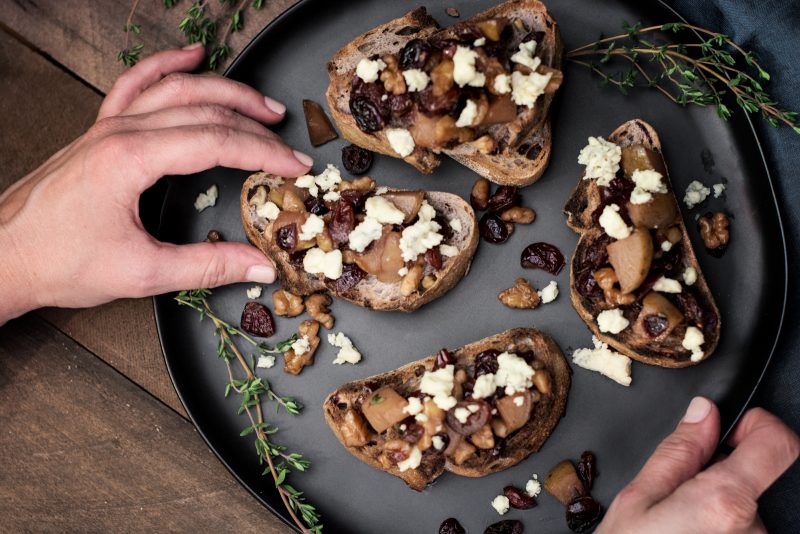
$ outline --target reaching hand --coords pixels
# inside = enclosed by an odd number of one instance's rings
[[[188,175],[219,165],[295,177],[308,171],[312,163],[311,157],[291,149],[263,125],[281,121],[286,108],[245,85],[213,75],[187,75],[203,60],[203,48],[197,46],[158,53],[140,62],[119,78],[101,106],[96,123],[83,135],[0,195],[0,280],[0,324],[33,308],[44,306],[82,307],[95,305],[121,297],[141,297],[185,288],[212,287],[242,281],[272,283],[276,275],[274,265],[258,249],[242,243],[206,243],[178,246],[158,242],[146,233],[139,219],[138,202],[141,193],[164,175]]]
[[[684,418],[675,431],[662,442],[634,480],[618,494],[596,532],[600,534],[625,534],[629,533],[668,534],[762,533],[766,531],[757,513],[757,501],[761,494],[787,469],[796,461],[800,452],[800,440],[795,433],[774,416],[757,407],[745,413],[728,442],[734,449],[730,455],[708,465],[717,446],[720,430],[720,416],[717,407],[705,398],[697,397],[691,403]]]

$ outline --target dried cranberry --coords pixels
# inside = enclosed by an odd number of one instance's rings
[[[449,240],[453,237],[453,230],[450,224],[442,214],[437,212],[437,216],[433,220],[439,224],[440,228],[438,232],[442,235],[445,242]]]
[[[716,326],[718,318],[716,314],[709,306],[705,306],[695,289],[684,287],[683,292],[672,295],[677,306],[685,316],[688,322],[699,325],[704,331],[708,332],[712,331]]]
[[[524,510],[534,508],[537,504],[536,499],[528,495],[521,490],[513,486],[506,486],[503,491],[504,496],[508,498],[510,506],[516,509]]]
[[[482,400],[459,401],[454,407],[447,411],[446,418],[447,424],[452,430],[461,435],[468,436],[478,431],[489,421],[491,408],[488,403]],[[469,414],[463,424],[455,415],[457,410],[461,413],[462,408],[468,410]],[[474,413],[469,409],[470,406],[478,408]]]
[[[330,227],[330,233],[333,240],[338,244],[343,244],[348,242],[349,238],[349,234],[355,227],[355,214],[352,206],[345,198],[341,198],[333,205]]]
[[[657,337],[667,329],[668,325],[667,319],[657,314],[652,314],[645,317],[643,321],[643,325],[645,330],[649,336],[654,338]]]
[[[660,257],[653,260],[651,270],[660,270],[664,274],[668,276],[675,273],[683,270],[683,248],[679,245],[675,245],[668,251],[662,253]]]
[[[525,268],[538,268],[546,271],[551,274],[558,275],[565,265],[565,258],[558,248],[553,245],[543,242],[538,242],[530,245],[523,250],[521,257],[521,265]]]
[[[335,282],[335,289],[337,293],[342,294],[355,286],[368,275],[367,273],[355,264],[344,264],[342,274]]]
[[[595,479],[597,475],[595,455],[589,451],[584,451],[581,456],[580,461],[577,466],[577,472],[587,491],[591,490]]]
[[[458,104],[460,93],[457,87],[453,87],[440,96],[433,95],[433,86],[431,85],[420,92],[416,93],[420,110],[427,115],[445,115],[453,112]]]
[[[484,530],[484,534],[522,534],[524,531],[524,526],[522,522],[518,520],[503,520],[492,524]]]
[[[417,443],[422,437],[424,433],[424,428],[418,424],[414,423],[406,426],[406,430],[402,433],[402,439],[410,443]]]
[[[385,453],[387,458],[393,463],[397,464],[402,461],[404,461],[408,458],[408,454],[400,450],[387,450]]]
[[[439,534],[465,534],[466,532],[459,522],[454,518],[447,518],[441,525],[439,529]]]
[[[367,133],[372,133],[383,129],[385,125],[385,120],[380,110],[379,106],[372,102],[369,98],[362,96],[358,96],[350,99],[350,109],[351,113],[354,118],[359,129]]]
[[[412,107],[412,100],[408,93],[404,93],[399,95],[390,94],[388,98],[388,103],[392,114],[396,117],[400,117],[410,111]]]
[[[460,43],[458,40],[450,38],[443,39],[439,38],[432,42],[432,45],[437,49],[442,51],[446,57],[452,58],[456,50]]]
[[[537,49],[541,47],[542,42],[545,36],[545,32],[541,31],[534,30],[529,33],[523,38],[521,42],[525,42],[534,41],[537,43]]]
[[[594,498],[588,495],[587,496],[579,497],[568,504],[566,511],[566,518],[568,527],[573,531],[579,533],[585,532],[593,527],[599,522],[602,517],[602,509],[599,503],[593,499]]]
[[[366,195],[360,191],[355,189],[348,189],[340,193],[340,199],[350,204],[352,207],[355,213],[360,213],[364,211],[366,199]]]
[[[443,260],[439,248],[431,248],[426,251],[424,258],[426,263],[431,266],[434,270],[438,270],[442,268]]]
[[[274,320],[268,308],[263,304],[251,301],[246,304],[243,311],[240,322],[240,326],[242,330],[252,335],[260,337],[271,337],[275,332]]]
[[[506,442],[506,438],[495,438],[495,446],[491,449],[490,454],[491,458],[496,458],[502,456],[505,451]]]
[[[513,226],[511,230],[501,218],[496,214],[486,212],[479,221],[479,228],[481,236],[485,241],[494,244],[500,244],[507,241],[513,231]]]
[[[304,250],[293,252],[289,254],[289,262],[293,267],[298,268],[303,268],[303,261],[306,254],[308,250]]]
[[[458,37],[462,42],[467,43],[471,46],[474,42],[476,40],[484,37],[483,33],[476,27],[471,25],[466,25],[458,29],[457,32]]]
[[[583,250],[578,266],[579,270],[583,270],[590,269],[595,270],[600,268],[608,262],[607,246],[610,242],[611,238],[605,234]]]
[[[485,374],[495,374],[499,367],[497,359],[499,354],[499,351],[493,349],[489,349],[482,352],[475,358],[474,372],[475,378]]]
[[[581,295],[588,298],[596,296],[602,295],[602,291],[598,285],[594,276],[594,272],[590,270],[580,272],[576,279],[576,288]]]
[[[354,145],[349,145],[342,148],[342,163],[346,170],[352,174],[358,175],[366,173],[373,163],[373,153],[370,151]]]
[[[399,54],[399,65],[401,70],[417,69],[421,69],[425,64],[432,51],[432,46],[425,41],[420,39],[411,39],[401,50]]]
[[[325,202],[318,197],[310,196],[304,202],[306,210],[311,214],[320,215],[320,216],[326,214],[329,210],[325,204]]]
[[[440,369],[446,366],[455,364],[456,359],[455,358],[450,351],[445,348],[442,348],[437,355],[435,365],[435,369]]]
[[[488,200],[487,208],[490,212],[499,213],[511,207],[518,205],[521,199],[516,187],[510,186],[500,186]]]
[[[294,250],[297,245],[298,239],[297,226],[294,222],[277,229],[275,236],[278,246],[282,249],[290,252]]]
[[[601,199],[600,204],[592,215],[592,218],[595,225],[599,225],[599,218],[607,205],[615,204],[620,208],[619,213],[625,222],[629,224],[631,223],[627,210],[626,205],[635,186],[634,182],[628,179],[620,177],[616,177],[610,182],[608,186],[600,187]]]

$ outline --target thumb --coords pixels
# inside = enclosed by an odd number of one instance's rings
[[[663,440],[630,485],[636,488],[635,494],[649,507],[671,494],[683,483],[699,472],[710,460],[718,444],[720,429],[720,414],[714,403],[703,397],[695,397],[691,402],[683,418],[673,433]]]
[[[179,245],[162,244],[157,256],[157,261],[160,267],[157,277],[152,282],[152,292],[158,294],[191,288],[211,288],[239,282],[251,282],[269,284],[275,281],[277,274],[274,263],[255,247],[242,243],[226,242]]]

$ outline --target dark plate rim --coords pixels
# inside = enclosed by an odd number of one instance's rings
[[[744,114],[754,140],[763,165],[776,215],[783,255],[783,299],[781,305],[779,320],[774,341],[770,349],[763,368],[744,404],[721,435],[720,444],[724,444],[740,419],[751,404],[755,394],[758,390],[771,363],[783,331],[788,299],[788,253],[783,218],[769,166],[760,137],[749,114]],[[301,532],[282,507],[278,508],[244,481],[212,444],[203,430],[197,424],[193,414],[176,384],[174,371],[166,352],[162,336],[162,325],[156,296],[152,300],[159,342],[171,382],[181,403],[195,428],[208,447],[236,480],[257,500],[285,524],[297,532]],[[223,76],[228,77],[232,71],[236,69],[243,59],[261,38],[302,6],[312,0],[300,0],[284,11],[258,32],[224,71]],[[688,24],[688,20],[663,0],[656,0],[659,6],[665,9],[681,21]],[[161,216],[159,216],[158,234],[161,233]],[[699,39],[700,34],[693,30]]]

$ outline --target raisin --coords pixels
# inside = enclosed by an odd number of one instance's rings
[[[516,509],[524,510],[534,508],[532,507],[538,506],[536,500],[519,489],[513,486],[506,486],[503,491],[504,496],[508,498],[510,506]]]
[[[300,251],[293,252],[289,254],[289,262],[293,267],[298,268],[303,268],[303,261],[306,254],[308,250],[302,250]]]
[[[579,533],[585,532],[593,527],[599,522],[602,517],[602,509],[599,503],[592,497],[588,495],[587,496],[579,497],[568,504],[566,511],[567,526],[573,531]]]
[[[487,213],[480,218],[479,227],[481,237],[486,241],[493,244],[500,244],[506,242],[513,231],[513,226],[510,228],[496,213]]]
[[[456,360],[450,351],[445,348],[442,348],[437,355],[435,365],[435,369],[439,369],[443,368],[447,365],[454,365]]]
[[[370,151],[354,145],[349,145],[342,148],[342,163],[346,170],[352,174],[358,175],[366,173],[373,163],[373,153]]]
[[[330,227],[331,238],[338,244],[346,244],[349,240],[349,234],[355,227],[355,213],[351,204],[343,196],[333,205]]]
[[[425,41],[420,39],[411,39],[401,50],[399,54],[399,65],[401,70],[418,69],[422,69],[429,57],[432,51],[432,46]]]
[[[458,104],[460,93],[457,87],[453,87],[440,96],[433,95],[433,86],[429,85],[427,88],[420,92],[416,93],[420,110],[427,115],[445,115],[453,112]]]
[[[492,524],[484,530],[484,534],[522,534],[524,531],[524,527],[522,522],[518,520],[503,520]]]
[[[296,248],[298,241],[297,225],[294,222],[276,229],[276,242],[280,248],[291,253]]]
[[[454,407],[447,411],[446,418],[447,424],[452,430],[461,435],[468,436],[478,431],[489,421],[491,408],[488,403],[482,400],[459,401]],[[474,412],[470,411],[469,415],[463,423],[455,416],[456,410],[463,409],[468,409],[469,406],[477,406],[478,410]]]
[[[418,424],[414,423],[406,426],[406,430],[402,432],[402,439],[410,443],[417,443],[422,437],[424,433],[424,428]]]
[[[577,472],[587,491],[591,491],[595,479],[597,475],[596,464],[596,458],[593,452],[588,451],[584,451],[581,455],[580,461],[577,466]]]
[[[521,265],[525,268],[538,268],[546,271],[551,274],[558,275],[565,265],[565,258],[558,248],[553,245],[543,242],[538,242],[530,245],[523,250],[521,257]]]
[[[509,208],[520,204],[520,196],[516,187],[510,186],[500,186],[488,200],[487,208],[490,212],[499,213]]]
[[[340,193],[340,199],[350,204],[356,214],[361,213],[364,211],[366,199],[367,195],[356,189],[348,189]]]
[[[441,269],[443,264],[443,260],[439,248],[432,248],[427,250],[424,256],[425,262],[429,265],[435,270]]]
[[[252,335],[260,337],[271,337],[275,332],[274,320],[268,308],[263,304],[250,301],[245,306],[241,318],[240,325],[242,330]]]
[[[368,98],[363,96],[358,96],[351,99],[350,104],[350,109],[351,113],[354,118],[359,129],[366,133],[372,133],[383,129],[385,125],[385,120],[381,112],[379,107]]]
[[[475,359],[474,372],[475,378],[485,374],[495,374],[499,367],[497,359],[499,355],[499,351],[493,349],[489,349],[480,353]]]
[[[304,202],[306,210],[310,213],[320,216],[326,214],[329,210],[325,204],[325,202],[318,197],[310,196]]]
[[[653,338],[657,337],[667,329],[668,325],[667,319],[656,314],[651,314],[644,318],[643,323],[644,328],[648,335]]]
[[[413,103],[408,93],[404,93],[399,95],[390,94],[388,98],[388,103],[392,114],[396,117],[404,115],[412,109],[412,105]]]
[[[447,518],[441,525],[439,529],[439,534],[465,534],[466,532],[459,522],[454,518]]]
[[[597,296],[602,296],[602,289],[598,286],[592,270],[588,270],[580,273],[576,279],[576,287],[579,293],[583,296],[589,298]]]
[[[335,282],[335,289],[337,293],[342,294],[355,286],[368,275],[367,273],[355,264],[344,264],[342,274]]]
[[[605,234],[583,250],[578,266],[579,270],[584,270],[588,269],[597,270],[608,262],[607,246],[610,242],[611,238]]]
[[[607,205],[616,204],[620,209],[619,214],[627,224],[631,223],[630,219],[628,215],[626,205],[635,186],[634,181],[620,177],[616,177],[605,187],[600,186],[601,201],[598,207],[595,211],[592,216],[594,224],[599,226],[599,218]]]

